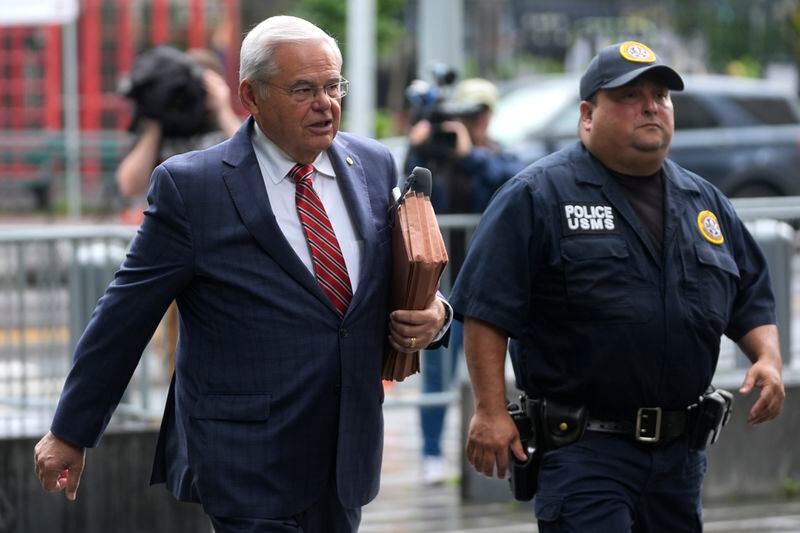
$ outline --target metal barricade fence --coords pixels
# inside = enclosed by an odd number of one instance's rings
[[[0,437],[23,436],[40,433],[47,429],[71,361],[72,351],[97,301],[104,291],[122,260],[136,228],[120,226],[47,226],[0,229]],[[152,419],[160,416],[160,405],[153,405],[151,383],[164,381],[149,370],[152,348],[148,349],[120,406],[115,423],[123,423],[131,418]]]
[[[96,303],[122,260],[136,228],[116,225],[76,226],[48,225],[44,226],[0,229],[0,436],[37,434],[46,431],[70,364],[72,351]],[[169,347],[154,336],[117,411],[112,424],[132,419],[154,421],[160,416],[169,375],[162,354],[169,352]],[[733,201],[738,211],[744,219],[769,218],[794,222],[800,219],[800,197],[786,198],[746,199]],[[448,390],[432,394],[421,394],[413,376],[397,388],[407,388],[408,394],[390,394],[384,403],[386,408],[429,405],[445,405],[457,400],[457,382]],[[438,220],[448,246],[456,231],[467,247],[480,216],[476,215],[439,215]],[[442,291],[448,295],[454,275],[448,267],[443,276]],[[721,367],[733,366],[733,344],[729,343],[727,356],[721,357]],[[775,281],[786,285],[792,269],[789,264]],[[795,253],[788,262],[797,260]]]

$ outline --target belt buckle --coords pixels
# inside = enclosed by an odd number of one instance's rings
[[[652,408],[639,408],[636,417],[635,439],[638,441],[654,443],[659,442],[660,437],[662,410],[659,406]]]

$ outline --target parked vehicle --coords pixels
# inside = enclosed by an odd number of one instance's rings
[[[675,111],[675,132],[669,157],[686,168],[696,172],[716,185],[726,194],[733,197],[756,196],[800,195],[800,112],[797,97],[792,91],[768,81],[724,76],[684,76],[685,91],[671,93]],[[578,77],[565,75],[532,80],[505,93],[499,101],[490,130],[491,136],[519,155],[524,162],[531,162],[576,141],[579,116]]]

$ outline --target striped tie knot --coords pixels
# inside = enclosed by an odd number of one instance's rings
[[[316,279],[340,315],[344,315],[352,298],[352,291],[349,277],[343,255],[329,218],[322,202],[313,187],[311,179],[315,168],[311,165],[304,165],[297,163],[287,175],[296,182],[295,200],[299,219],[308,243]]]
[[[314,167],[311,165],[305,165],[298,163],[289,171],[288,176],[292,179],[298,184],[302,182],[307,185],[311,187],[311,177],[314,171]]]

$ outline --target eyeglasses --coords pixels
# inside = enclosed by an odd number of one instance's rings
[[[349,81],[342,77],[339,81],[331,83],[321,87],[308,85],[300,85],[296,87],[288,88],[269,83],[267,85],[280,89],[298,103],[306,103],[316,98],[319,91],[323,90],[328,97],[339,99],[343,97],[348,93],[349,85]]]

